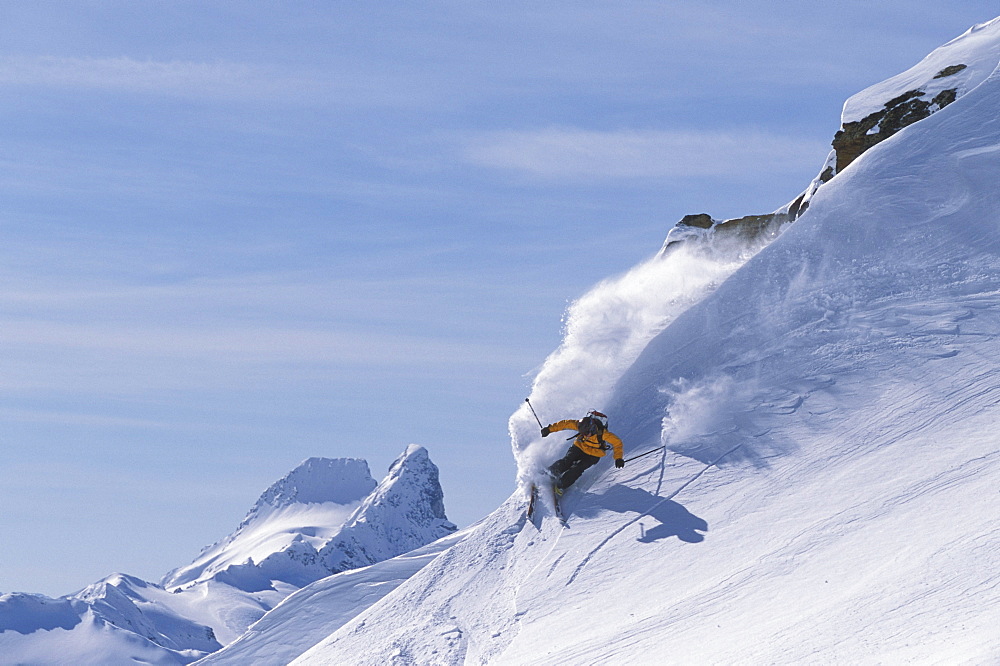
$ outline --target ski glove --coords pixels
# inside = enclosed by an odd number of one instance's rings
[[[615,467],[618,468],[623,468],[625,463],[624,459],[618,458],[619,459],[615,459]]]
[[[545,427],[541,429],[541,435],[543,438],[548,436],[551,432],[549,428],[550,427]]]

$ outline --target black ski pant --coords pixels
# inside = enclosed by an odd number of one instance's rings
[[[551,465],[549,469],[555,479],[556,485],[562,489],[568,488],[577,481],[584,471],[598,462],[601,458],[587,454],[574,444],[568,451],[565,456]]]

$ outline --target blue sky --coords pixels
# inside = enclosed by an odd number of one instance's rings
[[[265,487],[308,456],[365,456],[378,479],[409,442],[425,445],[441,469],[449,516],[466,525],[498,505],[515,487],[505,421],[527,394],[532,373],[559,343],[562,314],[569,300],[654,253],[671,225],[687,213],[708,212],[719,218],[771,211],[795,197],[820,170],[846,97],[914,64],[932,49],[996,13],[995,2],[842,2],[813,8],[790,2],[576,2],[476,3],[7,2],[0,6],[0,521],[0,590],[66,594],[116,570],[155,580],[234,528]]]

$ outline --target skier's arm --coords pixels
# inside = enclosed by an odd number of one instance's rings
[[[623,444],[620,438],[610,431],[606,431],[603,435],[603,440],[612,446],[614,459],[623,459]]]
[[[552,432],[567,430],[579,430],[579,421],[570,419],[571,420],[564,420],[548,425],[547,429]]]

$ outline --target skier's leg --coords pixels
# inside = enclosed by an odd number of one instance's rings
[[[584,471],[598,462],[600,458],[585,453],[575,446],[574,448],[572,460],[568,468],[559,478],[557,482],[558,488],[565,489],[572,485],[577,481]],[[569,453],[564,460],[570,457]]]
[[[555,462],[548,468],[553,477],[557,480],[574,464],[575,458],[574,451],[578,450],[576,446],[572,446],[563,457]]]

